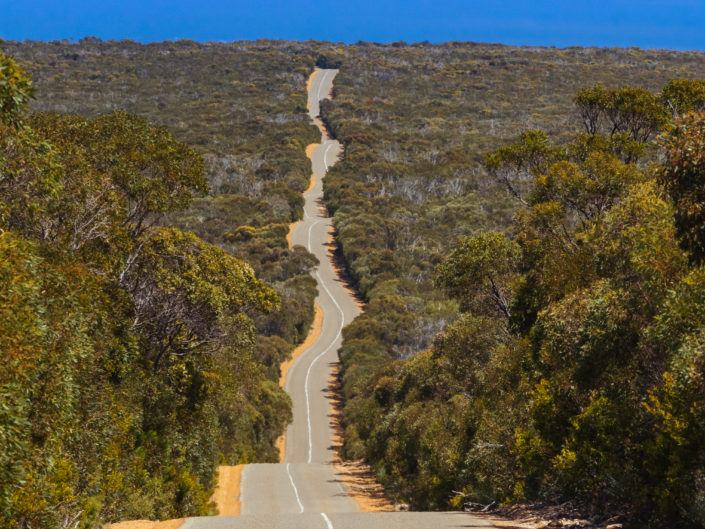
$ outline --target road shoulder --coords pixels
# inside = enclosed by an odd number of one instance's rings
[[[241,506],[240,497],[240,485],[242,472],[245,466],[244,464],[230,466],[218,466],[218,483],[211,499],[215,502],[218,510],[219,516],[236,516],[240,515]]]
[[[175,519],[164,521],[136,520],[126,521],[105,525],[103,529],[177,529],[181,527],[185,520],[182,518],[180,519]]]

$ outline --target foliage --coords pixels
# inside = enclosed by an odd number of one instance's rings
[[[694,80],[694,81],[679,79],[675,79],[668,82],[662,91],[661,98],[668,109],[676,116],[692,111],[701,111],[705,110],[705,81],[701,80]]]
[[[0,59],[0,113],[4,122],[11,124],[16,124],[19,117],[26,107],[33,94],[33,89],[32,84],[29,78],[13,59],[6,55],[2,55]]]
[[[315,292],[306,282],[310,258],[301,259],[301,249],[291,253],[286,242],[287,224],[303,217],[302,191],[309,187],[310,161],[305,154],[305,145],[320,140],[318,130],[311,124],[306,109],[306,82],[319,54],[316,44],[270,41],[201,44],[187,40],[144,45],[128,40],[114,41],[86,38],[74,44],[67,41],[41,42],[3,42],[3,46],[33,77],[38,97],[29,105],[33,111],[52,113],[74,112],[91,118],[121,110],[137,116],[118,124],[112,117],[99,118],[93,126],[96,134],[109,134],[111,126],[131,128],[144,147],[143,157],[159,147],[165,129],[201,156],[192,163],[203,164],[210,191],[190,201],[188,209],[181,206],[149,216],[147,220],[193,232],[201,238],[250,263],[258,277],[274,286],[285,300],[258,331],[269,339],[280,335],[287,343],[282,359],[303,339],[312,321]],[[103,147],[121,162],[112,166],[113,171],[145,169],[135,157],[120,158],[132,144],[116,145],[106,141]],[[238,236],[248,227],[256,228],[251,237]],[[144,130],[145,119],[161,127]],[[153,167],[155,177],[170,168]],[[180,200],[174,188],[173,201]],[[150,129],[151,139],[143,136]]]
[[[465,312],[510,318],[509,295],[511,284],[515,279],[520,253],[520,248],[513,242],[506,239],[503,234],[496,232],[487,232],[471,238],[463,238],[438,268],[438,282],[447,289],[450,295],[460,301],[460,309]]]
[[[705,188],[702,184],[705,180],[705,153],[702,149],[705,117],[702,113],[690,113],[679,118],[664,140],[667,162],[661,174],[661,179],[677,208],[675,220],[682,246],[688,252],[694,262],[701,263],[705,255]]]
[[[412,197],[401,201],[397,194],[424,164],[410,159],[385,165],[368,152],[386,140],[378,139],[385,125],[366,127],[343,115],[355,105],[340,100],[324,106],[331,127],[347,145],[346,161],[332,170],[326,189],[344,256],[357,283],[369,299],[368,312],[345,329],[342,350],[346,457],[367,457],[390,492],[420,509],[533,499],[578,502],[606,518],[618,508],[633,526],[700,527],[703,519],[703,459],[700,374],[702,307],[697,232],[683,236],[683,215],[690,215],[692,230],[698,228],[700,115],[672,111],[696,106],[700,82],[683,80],[670,82],[660,94],[632,87],[584,89],[575,97],[576,123],[585,129],[553,140],[546,131],[524,131],[513,145],[501,146],[484,158],[487,176],[506,188],[521,206],[504,230],[461,235],[450,249],[442,238],[449,224],[428,222],[434,202],[426,197],[423,208],[414,209]],[[449,303],[436,292],[404,279],[424,259],[429,260],[431,277],[458,303],[459,318],[450,303],[444,316],[450,321],[425,350],[410,353],[400,345],[419,342],[430,306]],[[353,166],[358,175],[376,175],[365,183],[352,183],[346,171]],[[451,211],[458,197],[438,201]],[[377,254],[389,268],[373,266]],[[362,233],[375,233],[361,246]],[[421,246],[421,235],[436,243]],[[339,81],[335,91],[347,93]],[[450,224],[468,218],[460,214]],[[427,233],[416,226],[432,226]]]
[[[147,339],[130,329],[135,304],[125,284],[108,286],[127,300],[97,336],[121,336],[123,348],[111,353],[109,384],[137,382],[128,366],[139,365],[148,389],[138,404],[116,396],[126,417],[141,406],[146,411],[114,437],[148,455],[128,467],[88,464],[84,468],[110,468],[104,484],[91,476],[93,490],[111,490],[112,497],[85,494],[84,512],[112,520],[123,514],[193,512],[202,506],[210,462],[219,451],[232,462],[274,457],[270,441],[286,415],[286,399],[272,386],[278,362],[306,329],[315,288],[304,275],[316,262],[302,249],[286,248],[286,224],[301,215],[299,193],[308,184],[309,164],[301,148],[318,137],[306,118],[304,82],[313,64],[341,66],[332,100],[322,103],[322,121],[345,146],[345,156],[325,180],[325,200],[334,220],[343,262],[368,304],[366,312],[345,329],[342,359],[346,456],[368,458],[391,494],[418,508],[525,499],[577,500],[606,512],[615,503],[637,524],[698,527],[703,519],[701,344],[702,271],[693,259],[700,240],[672,218],[691,218],[699,200],[697,169],[680,181],[679,159],[698,168],[697,117],[682,116],[702,107],[701,54],[631,49],[509,47],[471,43],[394,45],[260,42],[199,44],[185,41],[146,45],[91,39],[77,42],[5,44],[34,77],[41,97],[32,104],[36,111],[79,111],[90,116],[121,107],[146,116],[202,152],[211,193],[194,199],[186,212],[170,212],[161,221],[190,231],[251,264],[258,278],[274,282],[282,298],[281,312],[255,316],[257,338],[240,318],[243,348],[219,342],[221,354],[172,356],[155,371],[137,363]],[[0,215],[26,238],[25,225],[35,229],[30,248],[21,247],[23,262],[44,267],[43,212],[67,185],[66,150],[34,126],[20,130],[19,155],[2,160],[18,181],[33,183],[17,196],[23,207],[3,206]],[[133,270],[142,251],[126,229],[78,246],[89,255],[87,272]],[[76,513],[68,482],[81,474],[57,456],[50,473],[27,473],[23,490],[50,492],[54,506]],[[158,231],[189,254],[194,271],[203,246]],[[69,169],[89,174],[96,170],[80,148]],[[221,383],[223,399],[213,404],[203,380]],[[95,203],[129,204],[116,187]],[[24,427],[20,411],[13,411],[6,432]],[[89,189],[104,189],[105,178],[84,177]],[[121,463],[118,441],[103,459]],[[29,512],[39,492],[16,500]],[[120,224],[103,215],[97,233]],[[187,292],[204,292],[196,280],[180,285]],[[4,409],[21,410],[26,402],[13,397]],[[23,440],[7,448],[9,454],[24,454]],[[182,296],[179,307],[189,313],[190,301]],[[142,493],[127,496],[127,482]],[[649,163],[663,164],[656,178]],[[653,139],[666,130],[662,148]],[[32,280],[23,295],[32,302]],[[6,457],[1,472],[14,472]],[[224,321],[215,309],[208,321]],[[670,120],[681,117],[672,133]]]
[[[210,513],[216,466],[221,462],[274,461],[279,457],[274,442],[291,418],[291,401],[277,383],[279,363],[300,336],[284,333],[275,352],[257,350],[258,340],[278,337],[258,336],[255,322],[279,307],[280,295],[256,276],[252,266],[190,233],[159,226],[174,211],[185,208],[208,188],[201,156],[163,129],[122,111],[89,119],[73,114],[8,115],[15,111],[5,108],[0,126],[0,344],[3,353],[0,387],[0,527],[93,527],[125,518],[169,518]],[[285,283],[313,265],[307,253],[295,249],[278,278]],[[310,284],[288,285],[305,322],[306,304],[316,293]]]
[[[634,142],[647,142],[665,123],[668,115],[658,96],[643,88],[626,86],[618,89],[608,90],[599,84],[592,88],[579,91],[574,100],[584,125],[585,129],[588,134],[606,133],[613,137],[617,134],[624,133]]]

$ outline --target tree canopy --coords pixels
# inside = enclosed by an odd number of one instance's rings
[[[277,310],[282,297],[256,276],[252,266],[190,233],[164,226],[165,216],[188,207],[208,190],[202,157],[163,128],[121,111],[90,119],[74,114],[26,114],[31,82],[12,60],[0,54],[0,248],[0,338],[3,360],[0,370],[0,524],[4,527],[94,527],[125,518],[165,518],[212,513],[210,499],[218,463],[278,459],[275,441],[291,417],[290,400],[278,384],[278,363],[296,342],[298,335],[259,336],[255,321]],[[267,349],[261,341],[283,342]]]

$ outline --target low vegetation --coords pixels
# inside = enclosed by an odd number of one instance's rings
[[[555,135],[539,130],[525,130],[515,142],[487,154],[473,181],[485,181],[483,193],[471,189],[469,177],[457,193],[432,192],[473,165],[468,161],[454,168],[446,151],[455,143],[440,126],[430,142],[393,162],[383,159],[392,147],[420,142],[423,134],[398,125],[405,117],[378,118],[369,124],[358,119],[357,100],[341,75],[336,102],[326,105],[326,122],[347,146],[346,160],[332,170],[326,189],[345,259],[369,304],[367,313],[347,328],[341,356],[345,398],[345,456],[368,458],[388,491],[418,509],[479,506],[526,500],[576,501],[604,520],[618,512],[632,526],[699,527],[704,523],[702,477],[705,466],[702,378],[699,301],[702,270],[702,135],[705,86],[702,81],[672,80],[658,92],[627,86],[611,89],[599,84],[573,95],[575,120],[584,130]],[[457,213],[441,223],[431,219],[432,212],[462,204],[484,212],[462,232],[469,215]],[[439,150],[436,164],[426,159],[434,138]],[[409,192],[417,178],[425,181],[416,194]],[[514,205],[503,212],[495,210],[502,203]],[[460,112],[446,121],[451,129]],[[427,86],[423,77],[412,86]]]
[[[160,223],[189,231],[252,265],[258,277],[273,285],[284,299],[279,309],[267,317],[257,319],[260,346],[268,350],[270,368],[276,371],[279,361],[304,337],[312,321],[315,284],[308,274],[316,259],[302,248],[289,250],[286,238],[289,223],[302,217],[303,199],[300,193],[308,187],[311,167],[304,146],[319,140],[318,129],[310,123],[306,107],[306,81],[317,59],[309,45],[274,41],[199,44],[185,40],[144,45],[127,40],[106,42],[88,37],[74,44],[67,41],[4,43],[2,48],[32,75],[37,95],[30,105],[32,111],[77,113],[89,117],[120,110],[145,117],[152,123],[168,128],[175,138],[191,146],[204,159],[204,175],[210,185],[207,194],[194,197],[187,208],[168,212]]]
[[[287,249],[286,224],[300,215],[300,191],[309,179],[302,144],[311,133],[302,118],[285,134],[293,134],[290,143],[280,139],[281,129],[265,140],[276,145],[254,168],[272,167],[257,174],[257,192],[236,194],[234,188],[212,192],[219,175],[212,168],[230,155],[199,151],[175,139],[171,132],[121,109],[105,114],[97,103],[93,118],[71,113],[26,111],[35,89],[21,67],[6,55],[0,55],[0,334],[3,353],[0,382],[0,527],[97,527],[108,521],[141,518],[166,518],[213,513],[210,501],[218,464],[279,460],[275,441],[291,418],[291,401],[278,384],[280,362],[304,336],[311,321],[315,284],[308,274],[316,259],[302,248]],[[256,141],[256,128],[241,131],[240,141]],[[228,177],[241,182],[240,175],[231,170]]]

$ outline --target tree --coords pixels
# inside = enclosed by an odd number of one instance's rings
[[[98,170],[110,176],[113,183],[121,192],[125,200],[126,214],[124,222],[133,237],[137,238],[166,212],[187,207],[196,193],[205,193],[209,187],[203,175],[203,160],[191,147],[175,140],[171,133],[164,127],[152,127],[146,119],[120,112],[100,116],[89,124],[85,132],[91,139],[89,151],[92,162]]]
[[[705,80],[674,79],[668,82],[661,91],[661,99],[663,103],[671,112],[674,118],[691,111],[705,111]]]
[[[489,173],[499,180],[512,194],[524,202],[524,193],[520,186],[545,171],[558,156],[558,151],[551,145],[545,132],[537,130],[524,131],[520,136],[519,141],[512,145],[498,149],[485,157],[484,164]]]
[[[605,109],[610,105],[610,92],[600,84],[593,87],[580,90],[576,95],[573,100],[578,109],[579,114],[582,120],[586,132],[591,135],[599,134],[601,121],[604,117]]]
[[[0,53],[0,121],[13,126],[17,126],[20,121],[29,101],[34,96],[34,90],[31,81],[22,69],[17,65],[13,59],[4,54]]]
[[[438,268],[437,283],[446,289],[450,295],[459,300],[462,311],[472,311],[477,314],[500,315],[508,320],[511,316],[510,309],[511,291],[512,283],[516,278],[521,249],[516,243],[507,239],[505,235],[497,232],[487,232],[473,237],[463,238]]]
[[[610,138],[625,132],[633,142],[647,142],[653,134],[665,125],[667,118],[667,114],[658,97],[647,90],[639,87],[626,86],[615,90],[607,90],[599,84],[591,88],[583,89],[576,94],[574,101],[577,107],[587,133],[592,134],[600,133],[603,123]]]
[[[589,154],[579,163],[564,161],[557,162],[534,181],[530,201],[532,205],[553,201],[561,205],[568,216],[574,215],[582,224],[597,217],[612,207],[623,194],[627,188],[644,179],[644,174],[631,164],[624,164],[614,155],[598,151]]]
[[[675,221],[682,247],[689,253],[693,262],[701,263],[705,257],[705,150],[703,146],[703,136],[705,132],[705,115],[700,113],[690,113],[676,119],[674,126],[666,136],[663,143],[665,150],[666,162],[660,173],[660,180],[676,205]]]
[[[148,356],[156,372],[165,356],[185,357],[191,355],[213,354],[234,340],[252,340],[251,322],[244,316],[259,311],[268,312],[275,308],[278,298],[277,293],[255,278],[253,270],[249,265],[230,256],[218,248],[202,241],[195,236],[175,229],[160,229],[144,242],[139,256],[124,280],[134,300],[136,309],[135,328],[144,338]]]

